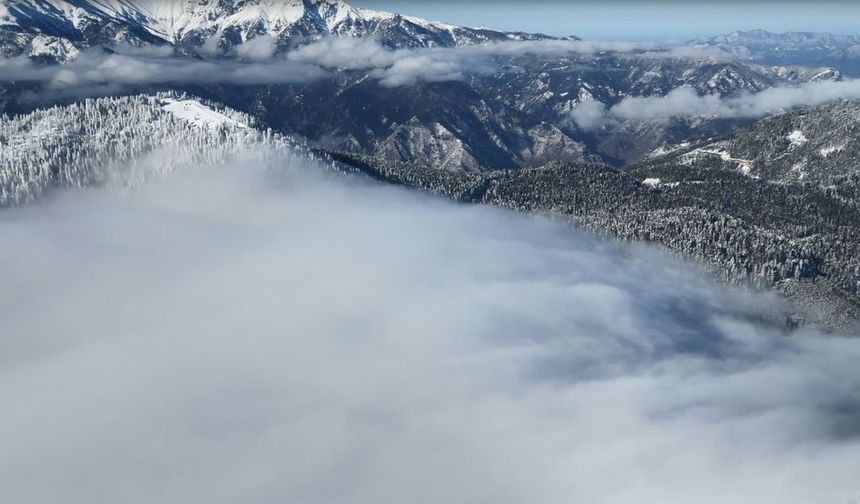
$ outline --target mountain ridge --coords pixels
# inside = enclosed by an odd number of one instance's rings
[[[384,45],[395,48],[414,47],[446,47],[490,41],[544,39],[555,38],[544,35],[508,32],[458,26],[395,13],[356,8],[341,0],[6,0],[0,7],[0,29],[15,30],[63,38],[92,45],[107,45],[121,43],[140,44],[170,44],[184,51],[206,44],[210,51],[224,50],[258,36],[270,36],[279,46],[289,44],[290,40],[322,35],[328,35],[378,38]]]

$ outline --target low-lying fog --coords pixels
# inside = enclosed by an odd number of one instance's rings
[[[561,224],[486,208],[461,206],[365,182],[293,172],[274,174],[239,163],[181,174],[131,191],[100,189],[71,192],[33,206],[0,212],[0,502],[13,504],[366,503],[698,503],[849,503],[860,494],[860,340],[820,336],[807,329],[789,337],[754,320],[776,301],[724,291],[656,251],[601,242]]]

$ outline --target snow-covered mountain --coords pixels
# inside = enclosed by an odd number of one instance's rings
[[[517,40],[549,37],[537,35],[468,28],[392,13],[356,8],[340,0],[3,0],[0,4],[0,29],[53,36],[88,45],[143,44],[173,44],[182,51],[216,53],[259,36],[269,37],[279,47],[287,46],[295,39],[318,35],[330,35],[377,38],[390,47],[445,47],[496,40]]]

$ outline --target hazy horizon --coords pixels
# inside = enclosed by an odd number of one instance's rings
[[[711,3],[670,1],[652,2],[611,1],[607,2],[580,2],[544,1],[529,3],[510,1],[494,2],[471,0],[462,2],[422,0],[407,2],[392,0],[354,0],[352,4],[363,8],[391,11],[467,26],[482,26],[498,30],[538,32],[559,36],[574,35],[591,40],[685,40],[740,31],[761,29],[772,32],[823,32],[851,35],[860,33],[854,21],[860,17],[860,4],[828,1],[815,3],[758,1],[742,3],[738,2]]]

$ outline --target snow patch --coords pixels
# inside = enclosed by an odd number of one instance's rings
[[[690,144],[690,142],[683,142],[678,144],[672,145],[665,144],[657,148],[650,153],[647,157],[654,158],[652,157],[657,157],[674,152],[687,148]]]
[[[801,162],[793,165],[790,169],[790,173],[794,174],[798,181],[801,181],[805,179],[807,175],[805,163]]]
[[[749,176],[752,171],[753,161],[747,159],[731,157],[733,156],[727,151],[719,149],[707,149],[697,148],[684,155],[682,161],[686,161],[687,165],[694,158],[701,154],[719,156],[722,161],[735,162],[737,163],[737,170],[743,174]]]
[[[793,146],[800,146],[808,142],[808,139],[801,130],[793,130],[787,137]]]
[[[248,126],[235,120],[208,107],[195,100],[177,100],[169,98],[163,100],[162,109],[172,114],[177,117],[192,123],[200,127],[216,128],[222,125],[232,125],[242,128],[247,128]]]
[[[825,158],[831,154],[842,151],[845,147],[845,145],[841,145],[837,146],[830,146],[820,149],[819,152],[820,155]]]
[[[55,58],[60,61],[64,61],[75,58],[79,53],[78,49],[71,43],[67,40],[58,38],[41,35],[37,35],[31,40],[30,56],[50,56]]]
[[[674,188],[680,185],[680,182],[664,182],[659,178],[647,178],[642,181],[642,185],[648,186],[654,188],[664,187],[665,188]]]

